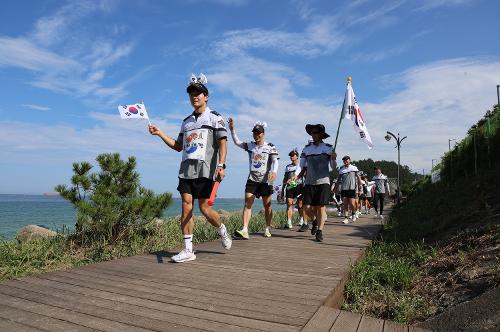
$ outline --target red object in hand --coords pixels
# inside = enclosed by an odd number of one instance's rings
[[[220,183],[219,181],[215,181],[208,203],[209,206],[213,206],[216,196]]]

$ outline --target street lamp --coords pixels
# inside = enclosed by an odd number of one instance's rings
[[[449,148],[450,160],[450,179],[452,182],[453,178],[453,156],[451,152],[451,141],[455,141],[458,139],[448,139]]]
[[[400,203],[400,154],[400,147],[403,140],[407,138],[407,136],[406,136],[401,139],[399,134],[398,132],[397,137],[392,133],[388,131],[387,130],[387,134],[385,137],[386,141],[390,141],[392,136],[395,140],[396,140],[398,152],[398,162],[397,181],[397,200],[398,206]]]

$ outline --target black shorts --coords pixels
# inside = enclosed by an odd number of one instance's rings
[[[361,194],[359,197],[360,199],[365,200],[366,198],[366,194]]]
[[[296,187],[289,189],[286,190],[286,198],[290,198],[293,199],[297,198],[298,195],[302,194],[303,190],[303,186],[301,185],[297,185]]]
[[[267,183],[265,183],[255,182],[249,179],[248,179],[246,183],[245,189],[245,193],[249,193],[253,194],[258,198],[262,197],[263,196],[271,196],[273,193],[273,187]]]
[[[354,190],[342,190],[341,193],[341,197],[344,198],[356,198],[356,191]]]
[[[177,189],[180,194],[186,193],[192,195],[193,199],[206,199],[210,198],[211,192],[215,181],[206,178],[190,179],[185,179],[179,178],[179,183]]]
[[[314,206],[328,205],[330,200],[331,193],[330,188],[330,184],[321,184],[319,185],[305,185],[303,192],[303,204],[307,205]]]

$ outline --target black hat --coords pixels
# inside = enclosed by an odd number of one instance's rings
[[[347,155],[343,157],[342,160],[350,160],[351,159],[350,156]]]
[[[290,151],[288,155],[291,157],[291,156],[296,155],[298,156],[299,154],[297,150],[295,149],[291,151]]]
[[[208,90],[204,84],[197,82],[193,82],[189,84],[187,88],[187,93],[189,94],[194,91],[196,91],[205,95],[208,96],[209,93]]]
[[[312,125],[314,124],[307,124],[305,128],[307,133],[311,136],[311,132],[315,129],[319,130],[323,135],[322,134],[322,139],[325,139],[331,136],[325,132],[325,128],[324,125],[320,124]]]
[[[374,169],[375,170],[379,169],[380,171],[381,168],[377,166],[375,166]]]
[[[254,126],[252,130],[252,132],[256,132],[263,133],[265,132],[264,126],[262,125],[257,124],[257,125]]]

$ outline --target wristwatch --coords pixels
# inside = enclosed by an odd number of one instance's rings
[[[221,167],[222,169],[226,169],[226,166],[223,162],[222,164],[218,164],[217,167]]]

